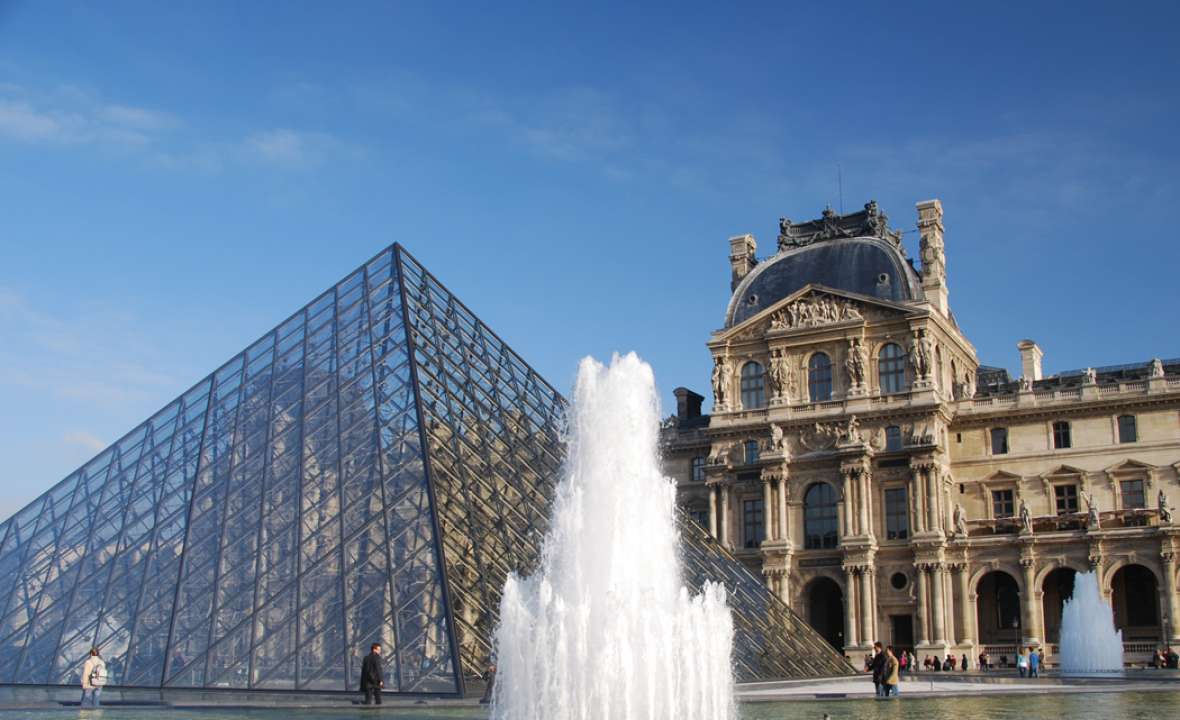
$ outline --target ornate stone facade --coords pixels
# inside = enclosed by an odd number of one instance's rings
[[[1089,368],[1042,378],[1040,349],[1030,340],[1020,341],[1022,378],[1012,379],[1005,370],[983,366],[949,310],[941,204],[936,200],[918,203],[921,267],[915,269],[875,203],[848,217],[826,212],[822,219],[799,225],[781,219],[777,255],[757,260],[755,239],[748,235],[730,240],[733,293],[724,328],[712,334],[714,412],[704,417],[682,408],[663,430],[668,473],[678,481],[679,501],[710,533],[766,578],[767,585],[849,655],[856,656],[878,640],[936,655],[989,652],[994,663],[1021,645],[1042,646],[1053,663],[1063,600],[1071,592],[1073,572],[1095,570],[1125,638],[1128,662],[1143,661],[1159,644],[1180,644],[1180,597],[1177,586],[1180,527],[1172,518],[1180,495],[1180,361],[1157,360],[1110,368]]]

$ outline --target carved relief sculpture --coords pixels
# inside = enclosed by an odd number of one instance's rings
[[[770,322],[770,330],[780,330],[813,327],[848,320],[859,320],[864,318],[854,304],[847,300],[821,295],[813,295],[798,300],[773,315]]]

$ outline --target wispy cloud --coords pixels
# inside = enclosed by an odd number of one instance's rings
[[[312,166],[342,155],[356,155],[354,148],[328,133],[299,131],[288,128],[277,128],[256,133],[247,138],[242,145],[248,159],[258,161],[270,165],[290,168]]]
[[[14,84],[0,85],[0,136],[22,143],[90,144],[114,146],[144,146],[158,141],[163,134],[180,125],[175,117],[161,110],[105,101],[100,97],[72,86],[62,86],[51,92],[34,93]]]
[[[90,433],[85,431],[74,431],[65,434],[62,439],[67,445],[78,446],[93,453],[97,453],[107,447],[108,443],[102,440]]]

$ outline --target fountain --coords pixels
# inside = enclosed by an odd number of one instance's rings
[[[609,368],[588,357],[581,362],[569,417],[569,452],[563,479],[559,483],[538,571],[528,579],[510,575],[505,584],[495,638],[497,671],[491,716],[499,720],[731,720],[736,717],[731,660],[733,625],[723,586],[710,583],[696,596],[683,586],[674,513],[675,485],[661,474],[658,450],[659,410],[652,369],[634,354],[614,357]]]
[[[1060,640],[1060,667],[1063,674],[1123,672],[1123,647],[1121,631],[1115,629],[1111,607],[1102,600],[1096,575],[1092,572],[1075,574],[1072,597],[1063,606]]]

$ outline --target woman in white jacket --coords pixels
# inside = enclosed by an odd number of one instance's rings
[[[83,666],[81,674],[82,696],[80,705],[86,707],[89,694],[91,707],[100,707],[100,696],[107,679],[107,670],[105,662],[101,657],[97,647],[92,647],[88,657]]]

